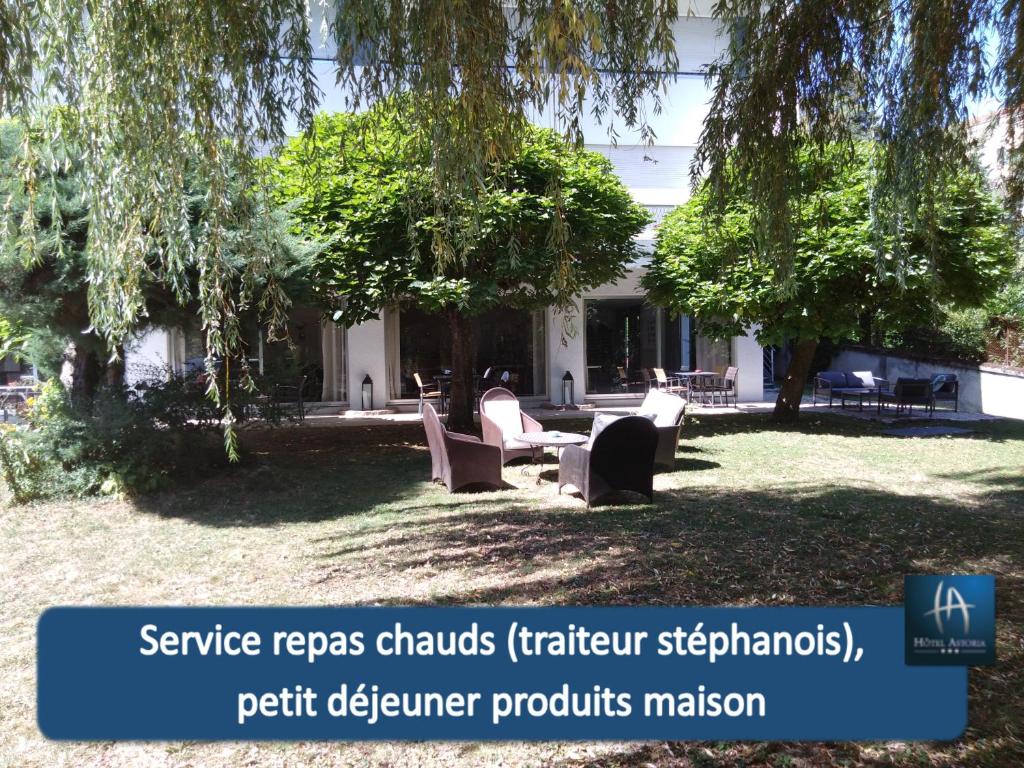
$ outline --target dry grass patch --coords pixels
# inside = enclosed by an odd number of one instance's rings
[[[906,440],[881,436],[878,425],[816,415],[784,430],[757,416],[715,416],[688,423],[675,472],[657,475],[655,504],[621,503],[587,511],[580,500],[556,495],[549,464],[538,487],[533,468],[506,467],[505,477],[515,490],[455,496],[425,482],[430,462],[418,426],[283,429],[249,436],[248,463],[195,487],[132,501],[57,503],[0,510],[0,591],[4,603],[0,672],[0,766],[99,765],[115,766],[362,765],[771,766],[793,765],[1006,766],[1024,763],[1024,478],[1024,424],[982,423],[971,436]],[[34,723],[34,631],[39,612],[52,604],[743,604],[892,604],[902,600],[902,575],[909,572],[995,572],[999,581],[999,665],[971,671],[970,729],[959,742],[927,744],[561,744],[55,744],[41,738]]]

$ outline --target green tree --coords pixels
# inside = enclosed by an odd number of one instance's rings
[[[69,0],[62,2],[11,0],[0,5],[0,115],[17,115],[39,128],[23,141],[21,170],[30,194],[36,189],[40,157],[47,168],[52,143],[71,138],[79,146],[87,184],[90,235],[85,252],[91,279],[88,293],[90,321],[112,346],[120,343],[146,308],[141,287],[152,274],[183,282],[191,269],[199,276],[198,302],[205,320],[226,332],[208,335],[208,354],[225,353],[240,343],[232,317],[238,298],[225,274],[238,270],[237,255],[223,237],[226,232],[261,228],[257,212],[235,205],[232,192],[237,177],[245,187],[263,180],[261,165],[253,160],[266,146],[278,147],[292,128],[308,129],[322,96],[315,70],[318,58],[331,57],[337,90],[354,110],[406,92],[415,115],[406,128],[425,149],[437,200],[475,198],[488,169],[514,155],[527,128],[527,115],[547,109],[569,137],[579,139],[581,119],[616,111],[624,124],[643,128],[647,111],[660,108],[660,88],[676,67],[672,28],[679,12],[675,0],[538,2],[493,0],[256,0],[248,3],[231,0]],[[207,196],[200,227],[194,229],[189,216],[190,183],[183,171],[188,165]],[[243,273],[259,273],[276,252],[257,239],[242,266]],[[457,242],[446,239],[455,223],[434,229],[439,258],[459,259]],[[323,50],[313,44],[322,22],[327,33]],[[55,116],[45,110],[58,103],[66,110]],[[552,236],[551,253],[564,252]]]
[[[291,203],[304,232],[329,242],[317,259],[313,283],[322,304],[333,311],[335,319],[350,325],[374,317],[384,308],[404,302],[446,316],[451,332],[453,373],[449,427],[460,430],[472,429],[472,374],[469,350],[471,317],[496,306],[535,308],[556,304],[562,286],[575,294],[623,275],[625,264],[638,255],[634,237],[649,219],[645,210],[631,199],[604,156],[572,147],[551,131],[530,128],[516,156],[485,175],[479,200],[471,203],[448,200],[441,204],[436,199],[432,166],[421,145],[404,131],[405,121],[397,109],[377,109],[367,113],[318,116],[312,137],[294,139],[279,158],[277,195]],[[460,243],[460,258],[452,260],[438,249],[437,230],[446,230],[446,239]],[[306,165],[312,141],[336,150],[312,169]],[[565,228],[561,256],[551,253],[552,221]]]
[[[74,401],[87,408],[102,382],[117,383],[123,373],[123,362],[111,338],[95,331],[90,320],[88,290],[94,279],[87,254],[91,221],[86,170],[69,145],[55,145],[56,172],[38,174],[35,196],[25,190],[19,163],[24,134],[21,124],[0,120],[0,193],[8,203],[11,226],[0,235],[0,315],[18,330],[21,352],[49,375],[62,372]],[[261,318],[275,328],[283,327],[285,317],[274,314],[288,308],[287,294],[299,292],[315,247],[291,235],[286,211],[261,205],[253,215],[259,228],[222,231],[225,260],[208,268],[222,270],[219,280],[230,291],[233,303],[229,326],[217,325],[222,316],[204,314],[200,295],[204,285],[196,264],[178,276],[159,269],[159,256],[152,252],[146,269],[132,274],[145,311],[130,327],[137,331],[149,325],[183,326],[198,314],[208,335],[238,333],[237,325],[247,318]],[[204,211],[209,199],[203,188],[191,185],[187,205],[190,241],[194,248],[200,239]],[[255,206],[259,203],[236,183],[232,196],[235,206]],[[253,249],[274,252],[275,256],[255,269],[248,256]],[[267,295],[278,295],[277,301],[267,301]]]
[[[668,215],[661,226],[654,261],[644,280],[653,301],[679,313],[695,315],[710,333],[732,335],[757,325],[756,336],[762,344],[795,343],[795,351],[775,406],[775,417],[782,421],[795,420],[818,342],[823,336],[836,340],[859,336],[865,324],[892,329],[929,319],[937,303],[976,307],[992,294],[1008,274],[1013,262],[1012,238],[999,203],[987,189],[981,173],[971,167],[947,179],[940,202],[937,235],[905,230],[898,244],[890,239],[879,242],[872,227],[870,190],[872,145],[861,143],[854,149],[857,162],[850,164],[836,157],[846,149],[805,150],[802,156],[802,176],[792,195],[801,197],[801,220],[794,246],[786,292],[780,290],[774,267],[756,256],[753,205],[748,198],[736,197],[727,207],[722,218],[710,225],[706,213],[712,197],[707,185],[702,186],[688,202]],[[901,261],[892,257],[897,248],[907,256]]]

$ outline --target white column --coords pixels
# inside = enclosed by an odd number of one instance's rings
[[[576,299],[574,309],[569,318],[571,334],[563,331],[564,315],[552,309],[548,309],[548,397],[553,404],[562,405],[562,379],[567,370],[572,374],[574,381],[574,398],[577,405],[584,403],[586,380],[586,357],[584,333],[585,320],[582,300]]]
[[[386,346],[385,323],[380,318],[350,327],[347,332],[347,345],[348,361],[347,372],[348,386],[347,391],[350,407],[357,410],[362,408],[361,402],[362,382],[368,373],[373,383],[373,409],[384,408],[389,397],[386,360]]]
[[[738,368],[738,377],[737,384],[738,400],[745,402],[760,402],[764,400],[763,379],[763,365],[762,348],[754,336],[757,326],[749,330],[746,335],[734,337],[732,341],[733,346],[732,353],[733,364]]]

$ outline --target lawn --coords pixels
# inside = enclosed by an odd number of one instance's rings
[[[4,628],[0,659],[0,766],[101,765],[107,766],[390,765],[731,766],[735,765],[1008,766],[1024,763],[1024,423],[984,422],[967,436],[908,440],[882,436],[879,424],[807,413],[798,428],[778,428],[762,416],[706,416],[686,424],[676,472],[657,475],[655,503],[586,508],[580,500],[556,495],[553,482],[538,485],[517,466],[506,467],[505,478],[518,489],[477,495],[451,495],[428,483],[429,460],[420,426],[290,428],[247,435],[247,464],[188,489],[135,500],[52,503],[0,510],[0,595]],[[988,572],[998,574],[998,666],[971,671],[970,728],[958,743],[814,744],[610,743],[390,744],[56,744],[42,739],[35,727],[34,622],[52,604],[738,604],[893,604],[902,600],[902,575],[909,572]]]

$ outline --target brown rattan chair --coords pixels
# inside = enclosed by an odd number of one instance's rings
[[[484,443],[475,437],[446,431],[434,409],[428,402],[423,409],[423,422],[431,457],[431,480],[443,482],[452,492],[467,486],[484,486],[494,488],[504,487],[501,475],[501,451],[495,447]]]
[[[643,495],[653,501],[653,485],[654,463],[658,440],[658,432],[652,421],[644,416],[626,416],[612,422],[597,435],[590,446],[567,446],[560,457],[558,482],[559,493],[566,484],[577,488],[588,506],[615,491],[632,491]]]
[[[519,441],[517,437],[526,432],[539,432],[544,430],[539,422],[522,412],[518,399],[511,391],[502,387],[494,387],[483,393],[480,399],[480,416],[484,442],[499,448],[502,454],[502,464],[506,464],[514,458],[523,457],[535,458],[540,448]]]

